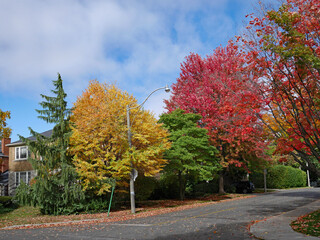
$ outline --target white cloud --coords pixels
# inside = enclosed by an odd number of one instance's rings
[[[0,107],[11,111],[12,115],[9,124],[13,129],[13,137],[17,134],[27,135],[26,130],[29,125],[39,132],[47,130],[46,124],[36,118],[35,108],[39,108],[40,93],[49,94],[52,87],[52,80],[56,79],[57,71],[62,75],[70,106],[77,96],[87,87],[89,80],[97,78],[101,82],[114,82],[122,89],[137,97],[140,104],[151,91],[167,84],[171,85],[179,75],[180,69],[180,64],[190,52],[196,52],[202,55],[211,54],[213,49],[220,45],[224,45],[233,34],[238,26],[238,22],[242,20],[241,13],[246,8],[251,6],[251,2],[257,0],[174,0],[149,1],[141,0],[0,0],[0,90]],[[169,99],[169,94],[159,91],[150,97],[144,107],[154,112],[156,116],[163,112],[163,98]],[[235,4],[240,7],[231,14],[227,11]]]
[[[169,99],[170,95],[169,93],[165,93],[165,92],[161,90],[161,92],[156,93],[148,99],[148,100],[145,104],[144,109],[148,110],[152,112],[157,119],[161,114],[166,112],[166,109],[163,107],[165,106],[164,101],[165,99]]]
[[[207,40],[203,41],[201,35],[206,35],[218,42],[226,41],[226,33],[232,30],[234,20],[224,14],[224,9],[229,1],[212,1],[208,0],[198,1],[172,0],[154,1],[137,1],[67,0],[37,0],[19,1],[3,0],[0,4],[0,28],[2,32],[0,36],[0,83],[3,90],[26,97],[48,92],[51,88],[51,80],[56,79],[56,73],[60,72],[65,82],[66,89],[73,100],[76,95],[81,94],[90,79],[97,78],[101,81],[117,81],[119,86],[135,94],[144,94],[147,89],[152,89],[164,84],[174,82],[179,70],[180,64],[189,52],[211,53],[215,46]],[[202,23],[202,29],[197,25]]]

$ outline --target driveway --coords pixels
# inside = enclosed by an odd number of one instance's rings
[[[209,205],[202,207],[145,218],[113,223],[105,223],[47,228],[38,229],[4,230],[0,232],[0,239],[30,239],[34,240],[39,239],[136,239],[198,239],[254,239],[250,235],[247,229],[247,225],[252,221],[259,220],[284,213],[295,209],[320,199],[320,188],[309,188],[311,189],[287,190],[265,194],[260,194],[253,198],[244,199]]]

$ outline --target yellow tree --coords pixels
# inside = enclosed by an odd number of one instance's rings
[[[10,112],[8,111],[2,111],[0,108],[0,141],[2,138],[6,138],[10,137],[12,129],[8,127],[7,126],[6,120],[9,119],[10,119]]]
[[[70,140],[71,145],[70,150],[74,157],[74,162],[81,179],[84,190],[100,195],[111,190],[111,179],[116,179],[119,184],[127,186],[132,168],[137,169],[139,173],[149,176],[157,174],[167,162],[163,158],[163,152],[171,146],[167,139],[168,133],[161,126],[150,112],[136,108],[131,110],[132,122],[131,128],[132,134],[132,149],[129,148],[127,132],[126,106],[134,107],[138,106],[135,98],[126,92],[122,91],[113,85],[102,84],[97,81],[91,81],[88,87],[78,99],[75,103],[71,118],[73,126],[73,133]]]

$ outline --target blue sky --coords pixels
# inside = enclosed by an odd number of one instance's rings
[[[61,74],[70,108],[76,99],[86,88],[90,79],[96,79],[101,82],[114,83],[120,88],[132,94],[141,102],[154,89],[174,83],[179,75],[181,63],[190,52],[196,52],[203,56],[210,54],[216,47],[225,45],[227,41],[243,30],[246,13],[252,13],[257,0],[173,0],[150,1],[128,0],[14,0],[0,0],[0,109],[11,112],[11,119],[7,122],[13,130],[11,137],[13,141],[18,140],[17,134],[29,136],[28,126],[41,133],[52,127],[38,118],[35,109],[40,109],[41,94],[49,95],[58,72]],[[163,100],[170,95],[159,91],[146,102],[145,107],[157,115],[163,112]]]

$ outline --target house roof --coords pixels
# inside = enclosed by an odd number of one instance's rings
[[[16,141],[6,145],[7,146],[16,146],[24,144],[21,140],[17,140],[19,141]],[[39,133],[43,136],[46,137],[50,137],[52,134],[52,130],[47,130],[49,131],[46,131],[42,133]],[[32,141],[35,141],[36,139],[36,137],[35,136],[31,136],[26,139],[28,139]]]

